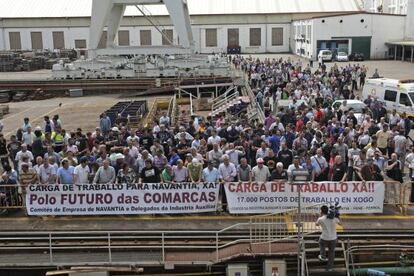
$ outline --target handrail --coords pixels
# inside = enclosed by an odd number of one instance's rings
[[[233,94],[226,98],[225,98],[218,102],[212,104],[212,111],[215,111],[217,107],[220,107],[230,102],[239,96],[239,92],[237,92]]]

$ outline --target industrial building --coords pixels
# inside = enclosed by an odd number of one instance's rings
[[[228,1],[211,0],[207,1],[189,0],[188,3],[195,43],[195,52],[202,53],[226,52],[229,47],[244,53],[286,53],[291,52],[315,60],[319,49],[341,49],[350,52],[362,52],[366,58],[379,59],[387,58],[395,51],[390,42],[405,40],[404,31],[406,24],[406,16],[400,14],[407,12],[408,0],[388,1],[379,1],[337,0],[331,1],[319,0],[315,1],[307,0],[284,1],[280,0]],[[91,0],[78,0],[74,1],[54,0],[29,1],[19,0],[5,0],[0,3],[0,50],[87,49],[89,45],[89,32],[91,8]],[[147,46],[168,45],[171,41],[175,44],[179,44],[179,38],[172,25],[164,6],[145,6],[146,16],[142,15],[136,7],[131,6],[127,8],[116,40],[119,46]],[[163,35],[143,17],[148,17],[158,25],[162,26]],[[108,40],[104,31],[98,48],[105,48]],[[380,6],[384,7],[380,11],[372,7]],[[409,60],[410,47],[405,57]]]

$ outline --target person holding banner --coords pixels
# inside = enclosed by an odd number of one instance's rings
[[[157,167],[153,166],[153,163],[151,159],[146,159],[145,162],[145,167],[142,169],[139,180],[139,183],[157,183],[161,182],[160,173],[159,169]]]
[[[216,183],[220,181],[221,180],[221,176],[217,168],[214,167],[214,162],[209,160],[208,165],[204,170],[203,168],[202,177],[202,181],[205,182],[212,183]]]
[[[268,167],[264,165],[264,161],[262,158],[258,158],[256,161],[257,165],[252,169],[252,175],[253,181],[258,182],[267,182],[270,178],[270,172]]]
[[[99,168],[95,175],[93,182],[93,184],[102,184],[115,183],[116,175],[115,170],[111,165],[110,167],[110,163],[109,159],[105,159],[103,162],[103,166]]]

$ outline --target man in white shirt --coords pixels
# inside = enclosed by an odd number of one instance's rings
[[[18,164],[18,167],[20,167],[20,165],[22,162],[23,157],[27,157],[29,162],[33,162],[34,158],[34,157],[31,151],[29,151],[27,146],[26,144],[22,144],[21,147],[21,151],[17,152],[16,157],[15,155],[15,160]]]
[[[55,167],[49,164],[49,159],[45,159],[44,162],[44,164],[39,167],[39,172],[38,177],[39,175],[39,180],[40,184],[55,184],[56,182],[56,177],[57,171]]]
[[[332,218],[328,216],[329,210],[328,206],[325,205],[321,207],[321,217],[317,218],[316,225],[322,227],[322,232],[320,236],[319,242],[320,248],[320,254],[318,257],[320,261],[327,262],[327,271],[331,271],[334,263],[336,243],[337,239],[336,224],[341,224],[339,219],[334,216]],[[327,246],[329,251],[328,254],[328,258],[326,258],[326,248]]]
[[[87,163],[88,163],[88,161],[87,157],[81,157],[80,159],[80,163],[79,165],[75,167],[74,172],[74,183],[77,184],[88,184],[89,182],[90,169]]]
[[[318,148],[315,155],[311,157],[312,169],[313,167],[312,174],[312,180],[315,181],[327,181],[328,179],[328,169],[329,167],[327,162],[324,156],[323,155],[322,148]]]
[[[226,153],[229,157],[231,163],[232,163],[237,167],[239,164],[239,157],[244,156],[245,154],[243,147],[240,146],[236,148],[235,147],[233,143],[230,143],[229,146],[229,150],[226,151]]]
[[[271,175],[268,167],[264,165],[264,161],[262,158],[258,158],[256,162],[257,164],[252,170],[252,175],[253,181],[258,182],[267,182],[270,178]]]
[[[303,170],[303,168],[300,164],[300,160],[299,156],[295,156],[293,160],[293,164],[290,164],[287,170],[288,177],[291,178],[292,176],[292,171],[295,170]]]
[[[220,136],[217,135],[217,132],[214,128],[212,131],[212,136],[209,137],[207,141],[208,144],[220,144],[221,140]]]
[[[407,146],[407,139],[405,136],[404,131],[399,131],[397,135],[395,136],[393,140],[394,142],[394,151],[397,155],[399,160],[401,163],[401,168],[405,169],[405,161]]]
[[[228,155],[223,155],[223,163],[220,164],[218,169],[219,171],[219,173],[224,182],[231,182],[235,181],[235,177],[237,176],[237,171],[235,165],[232,163],[230,163],[230,160]]]

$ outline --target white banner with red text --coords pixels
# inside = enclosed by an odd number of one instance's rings
[[[358,214],[379,213],[383,213],[384,191],[384,182],[323,182],[302,184],[300,185],[281,182],[268,182],[266,183],[225,183],[225,191],[230,214],[255,214],[279,212],[286,211],[298,207],[299,189],[301,193],[300,197],[302,207],[324,204],[331,206],[337,202],[341,206],[340,213],[347,214]]]
[[[194,184],[190,183],[169,184],[161,183],[155,184],[103,184],[93,185],[89,184],[81,185],[30,185],[27,187],[26,202],[27,214],[35,216],[58,215],[119,215],[142,214],[180,214],[191,213],[212,212],[216,211],[219,197],[219,184],[211,183]]]

